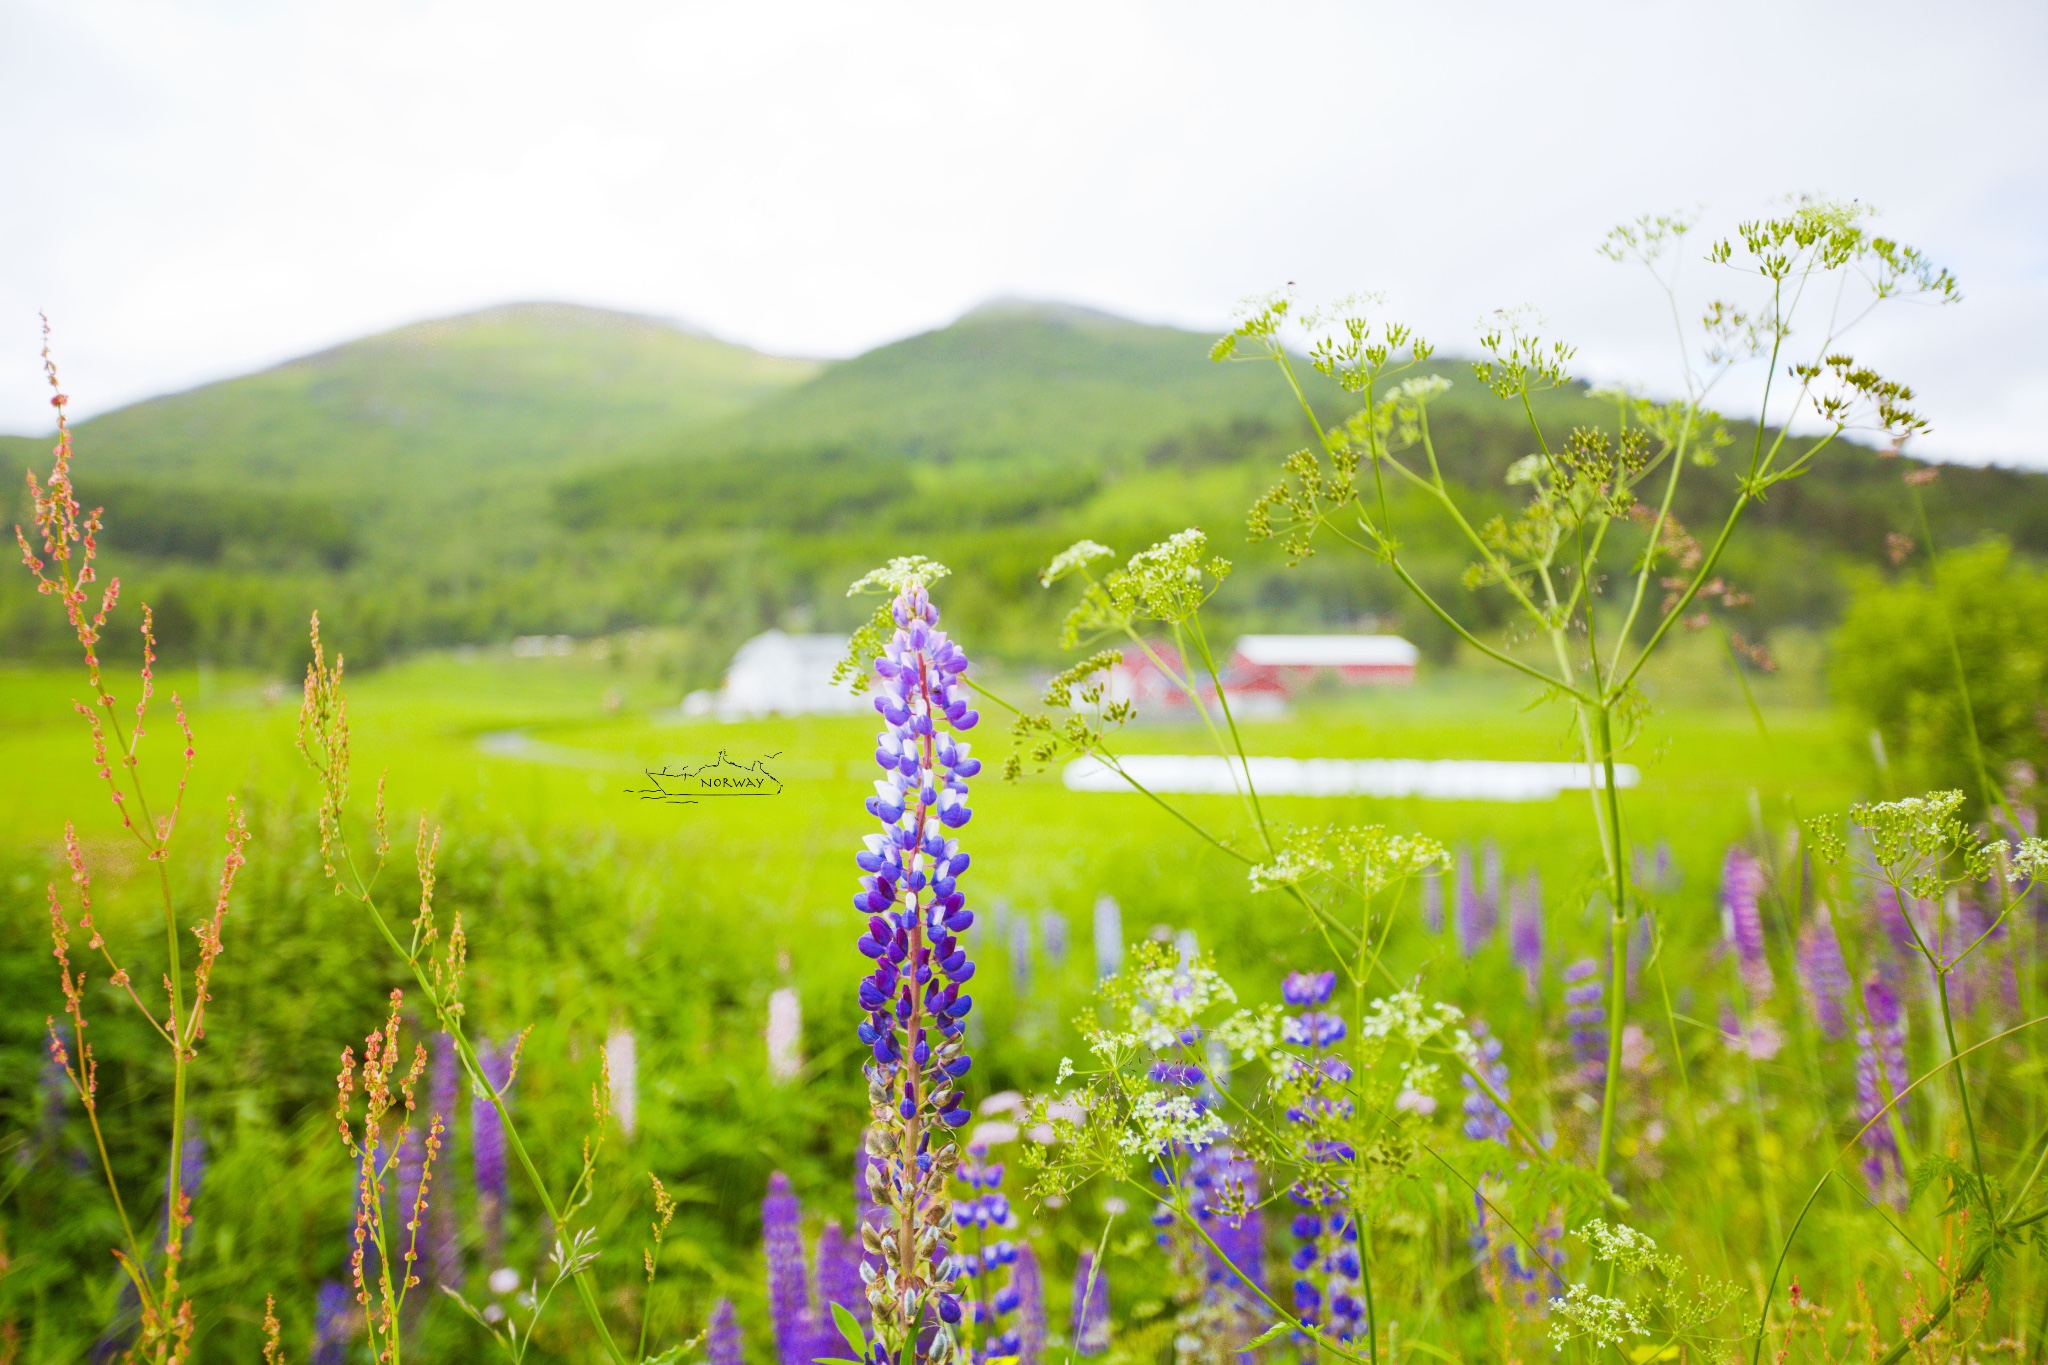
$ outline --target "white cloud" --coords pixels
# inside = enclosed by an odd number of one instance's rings
[[[0,19],[0,176],[0,429],[41,429],[47,415],[34,361],[36,308],[54,313],[70,387],[84,412],[225,375],[415,318],[518,298],[562,298],[678,316],[774,351],[841,355],[935,324],[999,292],[1070,298],[1145,318],[1214,327],[1238,297],[1293,279],[1311,296],[1374,287],[1453,350],[1471,346],[1473,319],[1499,304],[1536,303],[1599,375],[1658,389],[1669,372],[1656,300],[1590,250],[1607,225],[1641,211],[1701,203],[1724,222],[1788,191],[1821,190],[1883,204],[1886,228],[1957,269],[1969,301],[1874,328],[1863,349],[1915,383],[1938,430],[1926,448],[1965,457],[2048,460],[2037,418],[2048,377],[2037,321],[2048,309],[2047,21],[2037,5],[1947,5],[1934,26],[1917,5],[1788,3],[1319,5],[1049,3],[999,11],[929,4],[529,4],[374,0],[348,5],[17,0]]]

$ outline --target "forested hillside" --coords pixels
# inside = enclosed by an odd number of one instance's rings
[[[136,598],[153,601],[167,655],[291,668],[313,606],[358,664],[414,648],[537,633],[595,634],[637,625],[673,625],[677,684],[711,681],[736,642],[766,625],[838,627],[855,619],[842,585],[877,560],[915,549],[954,564],[950,613],[999,657],[1041,656],[1051,637],[1034,574],[1051,553],[1084,534],[1126,553],[1196,520],[1241,568],[1217,606],[1226,623],[1286,629],[1383,619],[1438,649],[1450,641],[1356,561],[1320,560],[1282,577],[1275,549],[1244,545],[1244,510],[1309,431],[1280,378],[1256,363],[1212,364],[1207,337],[1060,305],[992,303],[943,328],[831,365],[769,357],[651,320],[561,305],[521,305],[405,328],[250,376],[108,413],[78,428],[78,481],[86,499],[106,506],[112,561]],[[1857,570],[1885,571],[1888,534],[1919,535],[1900,461],[1844,445],[1760,506],[1726,562],[1731,580],[1754,593],[1752,631],[1833,621]],[[1952,546],[1992,532],[2048,556],[2048,475],[1949,466],[1924,490],[1937,541]],[[1437,367],[1454,385],[1432,411],[1447,475],[1508,507],[1501,475],[1532,443],[1520,414],[1494,401],[1461,363]],[[1431,590],[1455,597],[1466,559],[1446,526],[1413,501],[1396,513]],[[0,579],[0,651],[35,656],[56,644],[49,613],[25,610],[24,575]],[[1733,493],[1727,465],[1689,472],[1677,511],[1692,526],[1711,524]],[[1562,392],[1539,414],[1554,433],[1613,415],[1579,391]],[[47,439],[5,438],[0,453],[16,469],[47,464]],[[1308,395],[1327,419],[1347,412],[1348,396],[1317,380]]]

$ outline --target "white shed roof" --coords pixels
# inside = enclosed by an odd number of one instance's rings
[[[1419,658],[1418,648],[1401,637],[1388,635],[1248,635],[1240,637],[1235,647],[1236,657],[1251,665],[1313,667],[1414,666]]]

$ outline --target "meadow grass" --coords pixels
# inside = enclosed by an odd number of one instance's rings
[[[602,1227],[629,1241],[639,1216],[638,1172],[658,1173],[685,1201],[660,1305],[671,1324],[701,1323],[713,1295],[734,1296],[759,1334],[762,1292],[749,1241],[766,1171],[786,1168],[819,1211],[839,1213],[861,1104],[842,1019],[851,1013],[851,849],[863,831],[873,721],[862,717],[680,722],[669,689],[617,642],[550,659],[479,650],[423,656],[351,683],[358,792],[383,771],[400,835],[420,810],[450,825],[440,898],[466,909],[475,978],[473,1021],[490,1038],[533,1026],[518,1105],[564,1149],[576,1128],[579,1086],[607,1029],[628,1020],[642,1036],[642,1132],[602,1182]],[[255,1036],[195,1083],[215,1162],[196,1212],[190,1273],[218,1301],[201,1327],[222,1348],[253,1330],[257,1270],[281,1253],[291,1268],[274,1276],[287,1325],[304,1331],[311,1286],[340,1272],[350,1195],[321,1080],[341,1047],[373,1026],[393,969],[306,866],[311,785],[294,745],[295,696],[254,675],[164,676],[188,698],[202,758],[187,807],[206,836],[231,787],[259,814],[248,898],[215,988],[221,1037]],[[1193,929],[1250,998],[1271,998],[1281,975],[1321,953],[1298,920],[1251,896],[1240,865],[1188,842],[1173,819],[1134,795],[1069,793],[1051,775],[982,784],[974,835],[981,904],[1064,914],[1074,948],[1063,965],[1037,951],[1022,989],[1007,942],[982,942],[977,1093],[1045,1087],[1092,987],[1088,916],[1099,894],[1118,898],[1129,940]],[[1673,942],[1704,958],[1720,934],[1714,886],[1722,850],[1763,820],[1780,833],[1789,814],[1839,806],[1858,790],[1855,753],[1806,680],[1769,680],[1752,714],[1722,659],[1704,648],[1669,676],[1688,701],[1659,718],[1631,804],[1640,842],[1667,841],[1685,878],[1662,910]],[[21,991],[7,1043],[18,1083],[28,1082],[37,1026],[55,995],[36,944],[40,880],[64,818],[79,820],[107,924],[147,962],[150,907],[89,768],[65,673],[16,667],[0,673],[0,764],[39,776],[0,795],[18,869],[8,900]],[[1247,723],[1247,750],[1280,756],[1555,759],[1571,756],[1564,717],[1501,677],[1455,668],[1426,674],[1414,688],[1315,694],[1284,719]],[[1304,824],[1382,822],[1457,844],[1496,840],[1509,878],[1542,877],[1555,964],[1599,950],[1584,793],[1531,803],[1275,798],[1275,815]],[[1516,1067],[1534,1066],[1558,1015],[1555,997],[1529,1017],[1500,944],[1469,962],[1407,915],[1389,953],[1401,972],[1436,971],[1446,992],[1495,1019],[1527,1018],[1510,1045]],[[783,794],[674,807],[638,799],[642,768],[723,751],[744,761],[770,754]],[[764,997],[779,983],[797,986],[806,1010],[807,1081],[796,1088],[762,1086]],[[105,1287],[63,1311],[17,1276],[12,1309],[44,1324],[35,1359],[55,1359],[116,1309]],[[1764,1216],[1738,1197],[1715,1218],[1715,1256],[1734,1274],[1757,1263]],[[1047,1256],[1071,1255],[1100,1231],[1092,1206],[1032,1215]],[[1199,752],[1194,727],[1146,723],[1127,732],[1130,751]],[[128,1074],[109,1123],[156,1132],[143,1069]],[[1130,1272],[1140,1326],[1166,1312],[1166,1289]],[[533,1210],[515,1196],[513,1259],[535,1257]],[[541,758],[494,756],[481,741],[513,731],[528,737]],[[1705,1155],[1728,1180],[1751,1181],[1757,1169],[1726,1150]],[[56,1245],[85,1260],[99,1223],[84,1220]],[[1711,986],[1676,986],[1701,1019],[1711,1014]],[[1227,799],[1190,798],[1196,816],[1228,819]],[[43,1240],[17,1219],[10,1243],[18,1255]],[[460,1342],[461,1325],[437,1321],[431,1341]],[[124,1025],[110,1017],[102,1050],[113,1054]],[[124,1167],[141,1185],[151,1179],[146,1155]],[[90,1184],[53,1204],[77,1213]],[[1028,701],[1027,679],[994,680]]]

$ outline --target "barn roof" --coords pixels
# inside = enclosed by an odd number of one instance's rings
[[[1331,667],[1413,667],[1420,656],[1416,646],[1401,637],[1389,635],[1248,635],[1240,637],[1235,647],[1235,657],[1245,663],[1258,666]]]

